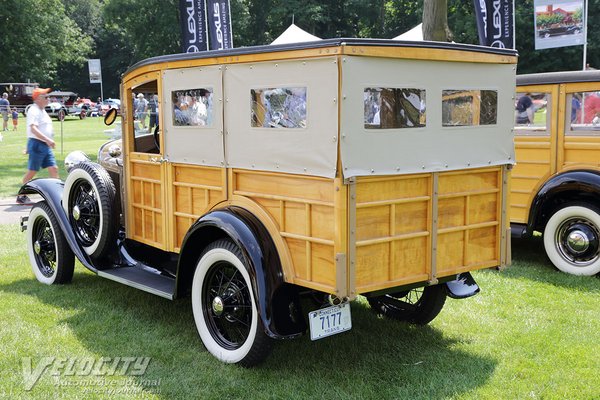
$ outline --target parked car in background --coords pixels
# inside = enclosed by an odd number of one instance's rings
[[[520,112],[516,111],[515,135],[516,165],[512,174],[510,218],[513,238],[532,236],[536,231],[542,233],[545,250],[551,262],[561,271],[576,275],[596,275],[600,270],[600,71],[577,71],[522,75],[517,77],[517,101],[526,104],[531,104],[533,121],[519,118]]]
[[[106,114],[106,112],[112,108],[117,109],[117,110],[120,115],[121,102],[119,99],[115,99],[109,98],[103,101],[99,107],[99,111],[100,115],[102,115]]]
[[[12,83],[0,83],[0,95],[5,92],[8,94],[8,99],[10,103],[11,107],[15,107],[17,111],[25,114],[25,110],[27,106],[33,103],[32,97],[31,96],[35,88],[39,87],[39,83]]]

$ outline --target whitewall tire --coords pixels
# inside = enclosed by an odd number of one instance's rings
[[[207,247],[200,258],[195,271],[192,286],[192,308],[196,325],[201,339],[207,350],[215,357],[224,363],[238,363],[244,366],[253,366],[264,360],[271,350],[272,340],[266,336],[257,311],[252,280],[245,265],[239,248],[229,240],[219,240]]]
[[[93,162],[83,162],[74,166],[65,180],[62,203],[78,241],[89,256],[99,258],[109,255],[116,246],[119,224],[119,217],[116,213],[115,206],[116,190],[112,180],[104,168]]]
[[[556,211],[549,220],[543,232],[544,246],[547,254],[552,263],[563,272],[575,275],[594,275],[600,273],[600,214],[591,206],[585,204],[568,206]]]
[[[74,255],[66,240],[62,231],[54,214],[48,205],[44,202],[40,202],[33,207],[29,215],[26,232],[28,253],[33,272],[39,282],[46,284],[57,284],[68,283],[72,280],[74,268]]]

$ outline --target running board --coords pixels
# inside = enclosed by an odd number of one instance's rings
[[[170,300],[174,300],[175,286],[175,279],[164,276],[151,269],[139,264],[135,266],[122,267],[106,270],[98,270],[98,275],[104,278],[115,281]]]

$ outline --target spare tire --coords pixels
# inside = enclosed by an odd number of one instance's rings
[[[83,249],[92,258],[103,258],[116,249],[119,225],[119,216],[115,205],[116,201],[116,190],[114,184],[107,171],[101,165],[91,162],[83,162],[74,166],[69,173],[65,182],[62,203],[76,237]]]

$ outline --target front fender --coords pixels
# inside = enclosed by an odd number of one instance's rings
[[[529,235],[533,230],[542,230],[552,213],[563,204],[569,202],[587,202],[591,204],[600,204],[600,173],[594,171],[584,170],[575,170],[559,174],[549,179],[538,192],[531,204],[528,225],[528,231]]]
[[[259,315],[267,335],[276,339],[288,339],[302,335],[306,329],[306,324],[300,312],[299,296],[296,287],[285,283],[279,257],[274,244],[267,231],[257,218],[247,210],[237,207],[230,207],[211,212],[202,217],[192,225],[183,241],[176,276],[177,297],[182,296],[190,284],[199,258],[204,248],[212,242],[221,238],[229,238],[240,248],[253,281],[253,289]]]
[[[19,190],[19,194],[40,194],[54,213],[57,219],[61,229],[71,249],[82,264],[87,268],[96,273],[97,269],[93,265],[89,257],[80,246],[74,234],[66,214],[62,206],[62,195],[64,187],[64,182],[59,179],[48,178],[44,179],[35,179],[23,185]]]

